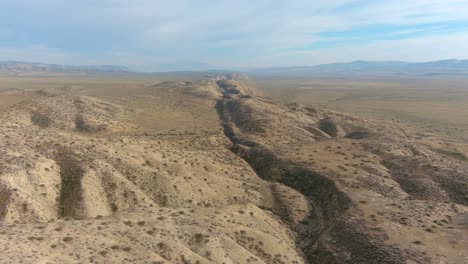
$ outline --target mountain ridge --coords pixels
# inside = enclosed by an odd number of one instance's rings
[[[464,75],[468,74],[468,60],[463,60],[450,59],[443,60],[424,62],[386,61],[372,61],[358,60],[350,62],[339,63],[321,64],[313,66],[303,66],[281,67],[263,68],[251,70],[249,74],[256,76],[266,76],[277,75],[294,77],[315,76],[334,74],[337,75],[373,74],[398,75],[420,75],[424,76],[439,75]]]
[[[129,68],[124,66],[112,65],[73,65],[51,64],[36,62],[9,61],[8,61],[0,61],[0,72],[5,73],[14,73],[35,72],[58,73],[65,72],[63,73],[72,72],[130,72]]]
[[[394,60],[380,61],[357,60],[350,62],[343,62],[305,66],[296,66],[274,67],[245,69],[236,71],[258,77],[281,76],[297,77],[316,76],[339,75],[349,75],[364,74],[373,75],[377,74],[384,75],[417,75],[426,76],[449,75],[455,75],[459,76],[468,74],[468,60],[464,59],[448,59],[442,60],[423,62],[410,62]],[[137,71],[132,71],[127,66],[113,65],[74,65],[52,64],[37,62],[7,61],[0,61],[0,73],[87,73],[144,73]],[[174,70],[175,69],[172,65],[173,70],[166,71],[148,72],[148,74],[167,73],[209,73],[230,72],[227,70]]]
[[[384,60],[380,61],[368,60],[356,60],[348,62],[324,63],[323,64],[311,65],[293,66],[275,67],[257,68],[252,70],[258,70],[281,69],[292,69],[315,68],[323,68],[343,66],[352,66],[356,67],[369,66],[375,67],[376,66],[399,66],[403,65],[410,66],[434,66],[457,67],[468,67],[468,59],[444,59],[446,60],[441,60],[422,62],[412,62],[396,60]]]

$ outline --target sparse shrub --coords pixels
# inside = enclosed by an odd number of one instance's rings
[[[329,135],[333,137],[339,136],[338,135],[339,131],[337,126],[336,125],[332,120],[327,118],[328,119],[324,119],[319,122],[319,129],[323,131]]]
[[[70,216],[75,218],[77,211],[79,211],[79,206],[82,200],[82,191],[81,180],[85,173],[85,172],[77,155],[68,149],[64,148],[60,148],[55,155],[55,159],[60,168],[61,184],[59,203],[59,212],[60,216],[65,217]]]
[[[31,121],[33,124],[38,126],[42,128],[46,128],[49,127],[52,122],[52,121],[49,117],[38,112],[33,112],[31,115]]]
[[[110,205],[112,212],[116,212],[118,210],[118,206],[114,203],[111,203]]]
[[[199,244],[203,242],[205,236],[204,235],[200,233],[196,233],[193,238],[194,238],[195,243]]]
[[[42,237],[35,237],[32,236],[28,237],[28,240],[32,241],[34,240],[41,241],[45,239]]]
[[[126,252],[127,252],[131,251],[131,247],[127,246],[125,247],[123,247],[122,250]]]
[[[91,126],[88,123],[85,118],[81,115],[77,115],[75,118],[75,126],[78,131],[87,132],[93,132],[95,129]]]
[[[71,237],[67,237],[69,236],[63,238],[64,243],[65,242],[69,242],[73,240],[73,238]]]

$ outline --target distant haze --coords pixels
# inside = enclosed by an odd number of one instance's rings
[[[29,62],[7,61],[0,61],[0,72],[7,73],[14,73],[37,72],[55,73],[62,72],[127,72],[130,70],[128,68],[123,66],[107,65],[94,65],[80,66],[62,65],[56,64],[34,63]]]
[[[286,77],[296,77],[303,78],[307,77],[348,76],[356,75],[379,76],[396,76],[400,77],[409,76],[421,76],[425,77],[440,76],[463,76],[468,77],[468,60],[439,60],[441,61],[424,62],[416,63],[400,61],[357,61],[346,63],[340,63],[324,64],[313,66],[290,67],[270,68],[256,69],[248,71],[249,74],[254,76],[283,78]]]
[[[31,1],[3,0],[0,9],[0,61],[27,61],[66,65],[121,65],[135,71],[182,71],[220,69],[241,69],[311,65],[359,60],[380,61],[397,60],[417,62],[468,58],[468,18],[468,1],[452,0],[405,0],[383,1],[344,0],[312,1],[307,0],[235,1],[158,0],[112,1],[90,1],[53,0]]]
[[[459,76],[468,77],[468,60],[444,60],[420,63],[415,63],[399,61],[362,61],[343,63],[324,64],[312,66],[282,67],[248,69],[237,71],[254,77],[279,78],[298,78],[321,77],[380,76],[393,76],[397,77],[412,76],[428,77],[447,76]],[[52,64],[24,62],[10,61],[0,61],[0,73],[8,74],[29,73],[106,73],[121,74],[138,73],[124,66],[112,65],[85,65],[79,66]],[[221,74],[232,71],[236,71],[235,69],[213,69],[209,71],[197,71],[190,73],[200,76]],[[180,71],[167,71],[180,74]],[[189,72],[184,71],[185,76]]]

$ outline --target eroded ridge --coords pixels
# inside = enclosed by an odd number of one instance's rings
[[[289,210],[281,206],[274,210],[296,235],[296,243],[308,263],[437,263],[441,261],[448,263],[466,262],[467,256],[463,249],[468,243],[463,237],[467,230],[462,221],[467,217],[467,177],[468,165],[464,160],[418,144],[401,128],[334,112],[297,104],[285,104],[255,95],[234,79],[226,78],[217,82],[224,95],[217,101],[216,107],[226,135],[233,144],[232,151],[249,163],[259,176],[266,180],[283,184],[300,192],[309,202],[309,211],[299,221],[290,217]],[[433,243],[431,239],[436,239],[439,243]]]
[[[467,177],[467,162],[461,157],[418,144],[401,127],[304,105],[278,102],[265,97],[251,86],[231,75],[194,81],[173,81],[115,86],[106,91],[101,85],[91,88],[72,86],[39,90],[14,90],[0,96],[15,96],[16,103],[7,105],[0,113],[0,155],[0,262],[101,263],[425,263],[463,263],[466,259]]]
[[[85,263],[90,262],[109,263],[303,263],[303,259],[296,247],[290,231],[271,211],[275,203],[270,190],[274,188],[281,189],[285,197],[295,196],[296,208],[304,208],[308,204],[295,191],[260,179],[246,162],[234,155],[227,147],[231,144],[223,134],[213,105],[220,92],[212,79],[190,82],[168,82],[132,87],[131,94],[124,97],[93,97],[80,88],[22,91],[22,100],[1,112],[0,128],[3,138],[0,142],[1,159],[0,168],[0,263]]]

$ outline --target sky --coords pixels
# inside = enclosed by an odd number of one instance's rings
[[[235,0],[79,0],[0,0],[0,60],[9,60],[78,65],[96,65],[109,64],[127,66],[134,71],[155,71],[256,68],[312,65],[359,60],[386,60],[427,61],[443,59],[468,59],[468,0],[397,0],[387,1],[365,0]]]

